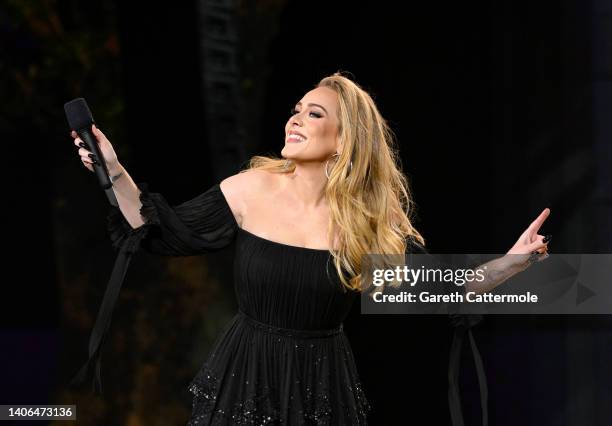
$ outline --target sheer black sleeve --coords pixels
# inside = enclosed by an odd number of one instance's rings
[[[170,256],[187,256],[203,254],[224,248],[233,242],[238,226],[231,210],[218,184],[194,198],[176,206],[170,206],[161,194],[149,192],[147,183],[141,183],[137,185],[141,191],[140,198],[142,205],[140,213],[145,222],[141,227],[132,228],[118,208],[113,206],[107,217],[107,227],[113,245],[117,250],[126,244],[131,252],[137,251],[140,247],[149,253]]]
[[[112,313],[120,291],[132,255],[141,248],[150,253],[168,256],[189,256],[203,254],[221,249],[231,244],[234,240],[239,226],[218,184],[192,199],[175,206],[170,206],[161,194],[149,192],[147,183],[139,183],[141,207],[140,212],[145,224],[133,229],[118,207],[112,206],[107,216],[107,227],[112,244],[118,253],[89,341],[89,359],[72,380],[71,384],[79,384],[85,382],[93,369],[93,390],[102,393],[100,356],[105,337],[111,322]]]

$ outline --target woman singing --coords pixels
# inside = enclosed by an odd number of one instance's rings
[[[324,78],[295,105],[285,126],[285,140],[280,159],[260,156],[252,158],[247,169],[220,182],[192,200],[170,207],[161,194],[148,191],[145,183],[136,184],[118,160],[110,141],[94,126],[93,130],[109,171],[120,208],[112,207],[109,222],[113,244],[128,256],[140,247],[154,254],[173,256],[200,255],[236,243],[234,274],[239,310],[226,328],[188,388],[193,394],[193,409],[189,425],[230,424],[271,424],[366,425],[369,407],[342,324],[360,290],[361,258],[368,253],[404,253],[423,250],[424,240],[411,223],[411,200],[406,177],[401,173],[391,131],[370,96],[354,82],[338,73]],[[545,257],[548,242],[536,232],[550,211],[545,208],[508,253],[527,255],[536,251]],[[503,266],[505,273],[476,290],[487,291],[525,267],[524,263]],[[83,163],[91,172],[96,161],[74,131],[73,137]],[[102,316],[102,335],[106,330],[112,308],[111,302]],[[90,354],[94,360],[99,353],[99,344]],[[112,284],[117,292],[122,276]]]

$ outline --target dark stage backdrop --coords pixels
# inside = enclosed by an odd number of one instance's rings
[[[167,259],[140,253],[134,258],[114,317],[103,361],[105,395],[102,399],[65,385],[85,359],[88,336],[115,256],[105,229],[107,202],[90,173],[81,166],[63,116],[63,102],[84,96],[130,174],[175,204],[190,199],[239,169],[252,154],[280,153],[288,110],[323,77],[337,71],[348,71],[372,95],[398,137],[403,168],[410,180],[417,207],[416,224],[432,252],[505,252],[544,206],[553,212],[543,228],[552,235],[551,252],[607,253],[612,245],[610,214],[610,126],[606,123],[611,104],[609,49],[611,12],[602,1],[529,2],[511,0],[439,3],[258,1],[222,2],[207,1],[130,3],[106,0],[90,4],[76,1],[6,2],[0,6],[1,137],[5,147],[9,213],[0,331],[0,403],[78,403],[79,416],[90,424],[183,424],[188,419],[191,401],[186,387],[235,309],[231,271],[232,249],[197,258]],[[611,322],[607,317],[507,317],[487,317],[475,330],[488,376],[490,425],[605,425],[612,420]],[[450,424],[447,397],[447,364],[452,329],[446,317],[362,316],[356,304],[345,325],[372,410],[372,425]],[[467,425],[479,423],[479,394],[471,358],[464,355],[461,388]]]

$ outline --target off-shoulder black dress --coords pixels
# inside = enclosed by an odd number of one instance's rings
[[[367,423],[367,413],[370,407],[362,389],[350,345],[343,331],[343,322],[358,293],[344,289],[335,271],[330,251],[293,246],[262,238],[239,227],[218,184],[195,198],[177,206],[170,206],[161,194],[149,192],[146,183],[140,183],[143,225],[133,230],[117,207],[111,207],[108,222],[111,239],[119,254],[90,343],[90,359],[81,372],[82,377],[93,366],[99,379],[99,351],[110,322],[110,317],[131,255],[141,247],[151,253],[173,256],[199,255],[223,248],[235,241],[234,282],[239,311],[228,324],[200,369],[188,386],[193,395],[191,425],[249,425],[272,424],[295,425],[362,425]]]

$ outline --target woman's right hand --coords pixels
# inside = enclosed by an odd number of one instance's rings
[[[121,167],[113,147],[102,131],[92,124],[92,132],[98,142],[98,146],[106,164],[110,176],[113,176],[118,173]],[[79,138],[77,133],[73,130],[70,135],[73,137],[75,146],[79,147],[78,152],[85,167],[92,172],[94,172],[94,163],[98,164],[99,160],[95,155],[87,149],[87,145]]]

